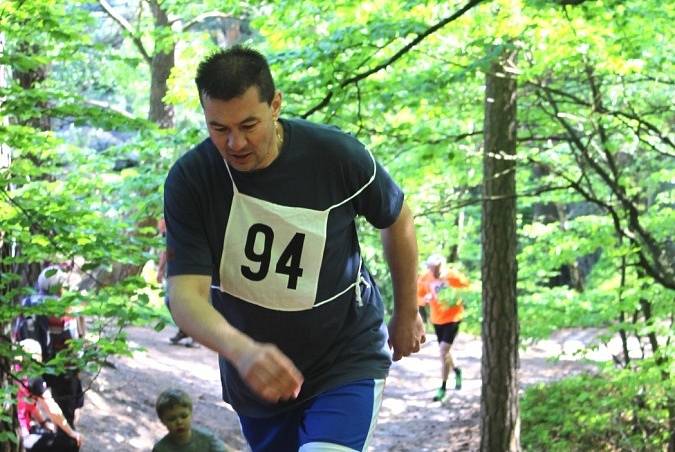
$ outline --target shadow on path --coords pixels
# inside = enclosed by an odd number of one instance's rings
[[[130,344],[146,349],[114,361],[115,368],[105,368],[86,393],[86,400],[77,425],[86,437],[81,452],[126,451],[149,451],[155,442],[166,433],[155,413],[154,402],[160,391],[171,386],[178,386],[192,395],[194,406],[194,422],[210,429],[235,451],[246,450],[236,415],[221,399],[220,384],[216,354],[203,347],[193,348],[171,345],[168,340],[175,330],[170,327],[159,333],[149,328],[130,328],[128,332]],[[472,451],[478,449],[479,440],[481,375],[481,338],[460,333],[453,349],[456,362],[463,370],[463,388],[458,391],[450,390],[443,403],[431,401],[440,382],[440,367],[437,342],[431,340],[415,355],[394,363],[387,382],[379,420],[369,451]],[[571,331],[569,335],[559,334],[548,342],[536,344],[521,353],[521,386],[560,379],[567,376],[595,369],[592,365],[566,355],[560,360],[553,360],[562,350],[570,337],[580,342],[592,339]]]

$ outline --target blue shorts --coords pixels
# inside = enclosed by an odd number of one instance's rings
[[[296,452],[320,452],[365,451],[372,436],[381,404],[385,380],[366,379],[347,384],[322,393],[292,410],[270,418],[255,418],[240,416],[242,432],[253,452]]]

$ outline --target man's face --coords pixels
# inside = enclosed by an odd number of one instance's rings
[[[177,443],[182,444],[188,442],[191,436],[192,410],[190,408],[183,406],[175,406],[164,411],[161,420],[166,427],[172,440]]]
[[[276,92],[271,105],[260,100],[258,87],[252,86],[241,96],[225,101],[211,98],[206,95],[202,95],[202,104],[210,138],[224,159],[234,168],[239,171],[252,171],[261,169],[270,165],[278,155],[280,143],[277,142],[276,120],[280,112],[281,102],[281,94]]]
[[[431,271],[433,275],[437,278],[441,275],[440,274],[441,265],[430,265],[432,264],[428,265],[429,270]]]

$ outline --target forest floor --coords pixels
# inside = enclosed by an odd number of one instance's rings
[[[130,357],[118,357],[113,360],[114,368],[105,368],[93,381],[85,377],[86,398],[76,426],[85,436],[82,452],[125,451],[148,451],[166,431],[154,412],[154,401],[159,392],[169,387],[180,387],[192,395],[194,404],[194,422],[205,426],[215,433],[234,451],[246,450],[235,413],[221,400],[218,367],[215,353],[203,347],[192,348],[170,344],[168,339],[176,331],[172,326],[158,333],[150,328],[134,328],[128,330],[130,346],[142,348]],[[429,340],[418,354],[394,363],[387,381],[379,420],[369,451],[477,451],[479,442],[481,372],[481,339],[461,332],[453,347],[455,360],[463,370],[463,388],[458,391],[450,390],[444,402],[433,402],[432,398],[439,384],[440,365],[437,355],[438,346],[433,334],[428,335]],[[521,351],[520,383],[522,387],[535,383],[551,381],[594,369],[592,364],[579,358],[574,352],[584,344],[589,343],[598,333],[593,330],[564,330]],[[607,352],[597,351],[593,359],[608,359]]]

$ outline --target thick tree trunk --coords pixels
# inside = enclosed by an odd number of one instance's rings
[[[517,266],[516,261],[516,199],[515,195],[516,147],[516,78],[508,69],[514,54],[506,52],[492,64],[486,79],[486,95],[484,129],[484,194],[481,232],[482,246],[482,287],[483,309],[482,337],[483,341],[481,411],[481,451],[520,451],[520,426],[518,393],[519,385],[518,373],[519,363],[518,347],[519,335],[516,296]]]
[[[174,110],[173,106],[165,102],[164,98],[168,91],[168,87],[167,82],[171,71],[175,64],[175,45],[172,41],[165,51],[157,39],[151,62],[151,84],[150,103],[148,119],[154,122],[163,128],[170,128],[174,126]],[[169,20],[166,13],[161,7],[157,1],[154,0],[150,2],[151,8],[155,21],[155,30],[163,28],[170,28]]]

